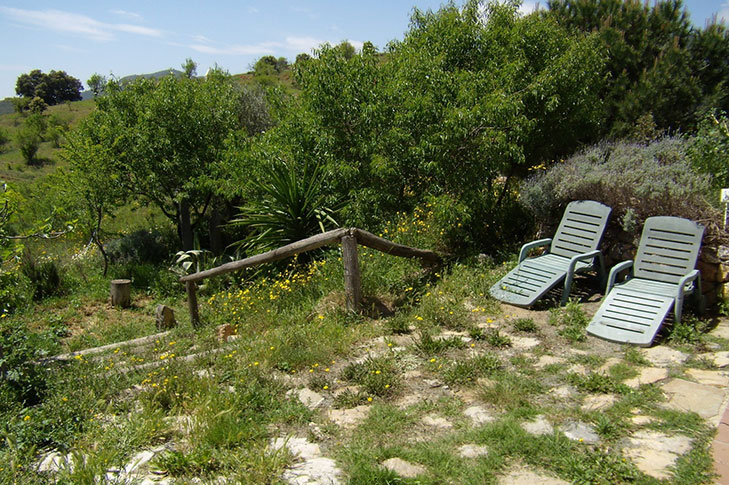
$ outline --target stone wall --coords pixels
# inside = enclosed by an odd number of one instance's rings
[[[697,267],[701,272],[703,293],[706,297],[707,306],[714,305],[719,298],[729,298],[729,246],[703,246]]]

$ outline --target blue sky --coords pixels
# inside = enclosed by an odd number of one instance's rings
[[[351,2],[340,0],[250,0],[205,2],[181,0],[98,0],[94,2],[69,0],[63,2],[16,0],[0,0],[0,99],[14,95],[15,81],[19,75],[36,68],[44,71],[63,70],[84,82],[95,72],[120,76],[153,72],[172,67],[177,69],[189,57],[196,61],[201,74],[216,63],[233,74],[248,71],[252,63],[263,55],[285,56],[292,61],[299,52],[309,52],[323,42],[337,43],[345,39],[357,46],[369,40],[382,49],[390,40],[401,39],[407,29],[413,6],[422,9],[437,8],[443,0],[400,0]],[[729,22],[729,0],[686,0],[686,5],[695,24],[703,27],[706,19],[715,14]],[[524,1],[523,11],[532,10],[537,1]]]

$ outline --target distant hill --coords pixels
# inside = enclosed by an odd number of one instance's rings
[[[177,77],[184,75],[184,73],[176,69],[167,69],[156,72],[147,74],[136,74],[123,77],[119,80],[122,84],[134,81],[139,78],[147,78],[158,79],[170,75]],[[0,115],[8,114],[14,112],[14,108],[10,98],[6,98],[0,101]],[[82,100],[92,99],[94,96],[90,90],[81,91]]]
[[[138,74],[126,76],[120,79],[121,84],[133,81],[139,78],[148,78],[157,79],[171,75],[179,77],[185,74],[183,72],[175,69],[166,69],[158,72],[147,74]]]
[[[12,98],[6,98],[1,101],[0,102],[0,115],[6,114],[15,112],[14,111],[13,103],[9,100]]]

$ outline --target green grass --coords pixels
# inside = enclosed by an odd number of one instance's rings
[[[646,363],[639,351],[626,350],[621,361],[600,372],[608,356],[594,349],[543,369],[536,369],[537,356],[508,347],[510,334],[554,332],[531,318],[508,321],[498,330],[480,330],[478,321],[499,311],[483,292],[499,270],[463,263],[427,275],[413,262],[364,250],[361,263],[368,296],[387,303],[394,314],[358,316],[342,311],[342,270],[337,251],[324,252],[307,265],[290,264],[229,287],[214,283],[199,292],[204,327],[194,331],[189,322],[183,295],[149,284],[135,289],[135,308],[120,310],[108,308],[108,278],[101,278],[97,260],[70,265],[66,277],[75,282],[66,293],[36,303],[4,320],[46,334],[47,350],[56,353],[155,333],[154,308],[159,301],[172,306],[180,323],[169,335],[138,348],[129,347],[51,367],[38,377],[44,386],[38,404],[17,402],[0,385],[0,436],[6,443],[0,451],[0,483],[91,483],[111,468],[123,466],[138,452],[164,444],[169,448],[154,459],[152,466],[177,482],[210,481],[222,476],[235,483],[277,483],[293,456],[270,448],[272,438],[300,435],[319,445],[323,455],[336,459],[348,483],[497,483],[514,467],[528,468],[575,483],[657,483],[621,457],[617,444],[638,428],[630,421],[636,409],[655,420],[644,428],[693,437],[693,449],[678,461],[671,480],[677,483],[711,483],[710,445],[713,430],[695,414],[664,410],[660,389],[652,384],[631,390],[622,383]],[[603,441],[594,447],[570,440],[559,432],[540,436],[528,435],[520,425],[540,414],[558,426],[569,419],[591,423]],[[38,474],[36,465],[40,450],[75,451],[74,465],[51,476]],[[425,472],[415,479],[403,479],[379,465],[394,456],[422,466]],[[598,393],[616,394],[616,402],[606,410],[588,413],[580,408],[585,396]],[[584,315],[578,304],[554,312],[557,329],[575,328]],[[329,408],[344,412],[365,409],[362,420],[345,429],[327,418]],[[309,387],[325,399],[320,408],[310,410],[295,396],[301,387]],[[495,420],[477,426],[462,413],[469,406],[482,406]],[[464,443],[487,447],[488,455],[474,459],[460,457],[459,449]],[[237,337],[224,344],[217,340],[217,324],[233,324]],[[567,383],[574,388],[574,399],[556,399],[550,391]],[[430,414],[447,419],[451,428],[434,428],[422,420]],[[548,351],[559,356],[571,340],[563,335]],[[460,335],[440,336],[444,330],[464,331],[473,339],[466,344]],[[587,367],[586,375],[568,372],[573,363]]]

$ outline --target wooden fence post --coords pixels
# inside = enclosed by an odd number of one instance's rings
[[[196,283],[193,281],[187,281],[185,282],[189,311],[192,325],[195,328],[199,327],[200,323],[199,313],[197,300],[196,289]]]
[[[342,249],[342,257],[344,269],[345,294],[346,298],[346,306],[347,310],[357,312],[360,310],[362,300],[360,270],[359,266],[357,246],[357,238],[352,235],[347,235],[342,237],[341,241]]]

